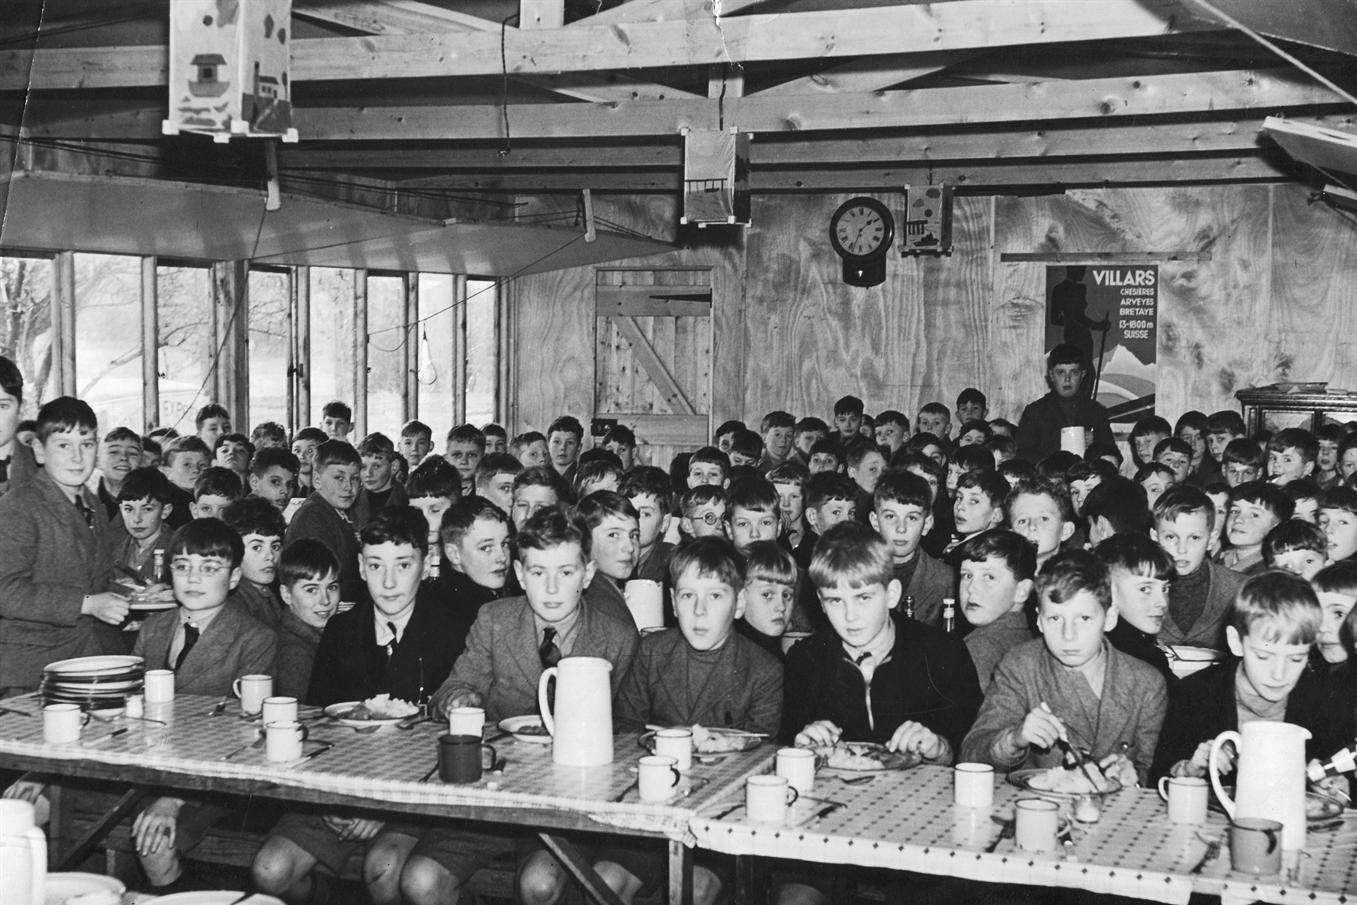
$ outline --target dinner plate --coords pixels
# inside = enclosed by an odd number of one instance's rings
[[[1307,791],[1307,827],[1312,830],[1328,828],[1332,825],[1341,825],[1345,807],[1338,799],[1316,791]],[[1208,800],[1208,809],[1221,814],[1227,813],[1213,793]],[[1232,795],[1234,787],[1226,787],[1226,791]]]
[[[1092,794],[1107,795],[1121,791],[1123,787],[1118,780],[1104,777],[1108,785],[1106,789],[1096,792],[1062,792],[1033,786],[1031,781],[1039,775],[1047,773],[1047,769],[1039,768],[1029,768],[1010,772],[1007,779],[1011,784],[1042,797],[1065,800],[1070,800]]]
[[[153,898],[144,901],[141,905],[230,905],[240,899],[240,905],[286,905],[282,900],[262,893],[256,893],[242,900],[243,891],[203,890],[177,893]]]
[[[385,727],[393,725],[418,714],[396,717],[372,717],[360,719],[342,716],[362,704],[362,701],[350,701],[333,704],[325,707],[323,711],[324,715],[340,724],[357,728],[370,727],[374,725]]]
[[[157,612],[176,608],[177,604],[175,601],[134,601],[129,604],[129,610],[132,612]]]
[[[54,662],[44,666],[44,673],[49,674],[92,676],[104,676],[121,673],[127,671],[144,669],[143,657],[127,655],[99,655],[95,656],[73,658]]]
[[[753,750],[762,744],[764,737],[735,730],[727,730],[721,727],[703,727],[711,736],[725,736],[731,739],[731,743],[735,747],[724,747],[719,750],[705,750],[694,745],[693,754],[705,757],[712,757]],[[638,740],[640,745],[648,751],[654,753],[654,733],[653,729],[642,734]],[[681,729],[692,729],[691,725],[673,727]]]
[[[1170,659],[1176,658],[1186,662],[1196,662],[1213,663],[1225,658],[1224,652],[1211,648],[1186,645],[1166,645],[1170,653]]]
[[[531,744],[549,745],[552,741],[551,735],[547,733],[543,722],[539,716],[529,715],[524,715],[501,720],[498,724],[498,728],[505,732],[511,733],[515,740]]]
[[[822,749],[815,748],[818,768],[838,772],[863,774],[904,770],[922,763],[922,757],[914,752],[891,752],[884,745],[867,742],[841,742],[833,747],[847,750],[850,753],[876,760],[881,765],[876,767],[858,766],[830,766],[826,755],[822,753]]]
[[[66,901],[75,896],[100,892],[106,892],[120,897],[126,893],[126,886],[115,878],[103,875],[81,872],[56,872],[47,874],[45,889],[45,905],[65,905]]]

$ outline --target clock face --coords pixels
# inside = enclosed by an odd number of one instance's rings
[[[847,202],[836,211],[831,223],[831,237],[836,249],[842,256],[858,258],[883,254],[893,238],[894,224],[889,212],[880,202],[870,198],[856,198]]]

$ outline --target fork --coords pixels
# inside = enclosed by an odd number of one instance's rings
[[[1218,857],[1222,846],[1222,840],[1218,838],[1209,840],[1204,854],[1195,866],[1191,869],[1190,874],[1195,875],[1201,874],[1206,865]]]

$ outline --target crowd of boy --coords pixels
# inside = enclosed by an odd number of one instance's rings
[[[588,450],[581,422],[569,416],[511,439],[498,425],[454,427],[439,454],[428,426],[412,420],[397,441],[376,433],[351,446],[352,413],[337,401],[290,440],[276,423],[236,434],[223,407],[205,405],[190,436],[115,428],[102,436],[87,404],[61,396],[20,424],[23,376],[0,357],[0,694],[33,690],[52,660],[129,650],[176,673],[180,692],[223,696],[241,673],[271,673],[277,691],[316,706],[389,694],[441,714],[460,705],[484,707],[487,722],[536,712],[538,677],[566,655],[609,660],[616,727],[704,724],[764,733],[800,747],[870,740],[936,765],[979,760],[1005,770],[1056,765],[1072,745],[1125,785],[1205,771],[1209,739],[1250,719],[1287,720],[1310,730],[1309,756],[1323,759],[1354,739],[1357,536],[1357,434],[1338,424],[1249,437],[1235,412],[1144,418],[1134,426],[1125,463],[1098,405],[1081,394],[1082,366],[1057,350],[1047,361],[1051,394],[1026,409],[1019,425],[988,417],[984,393],[968,387],[951,408],[933,401],[911,419],[894,409],[870,419],[855,396],[837,401],[831,422],[772,411],[753,430],[738,421],[718,426],[712,444],[677,457],[667,470],[642,463],[633,431],[617,425]],[[519,899],[549,905],[563,896],[570,880],[530,835],[457,822],[381,821],[363,813],[286,812],[254,860],[254,887],[295,902],[326,901],[334,878],[354,858],[374,903],[454,903],[473,873],[496,857],[516,858]],[[132,829],[149,885],[158,891],[192,885],[184,857],[221,808],[165,796],[143,806]],[[594,849],[597,872],[626,903],[656,886],[665,865],[660,850],[619,835]],[[663,583],[667,627],[640,635],[622,590],[635,577]],[[777,892],[782,903],[826,901],[827,877],[787,869]],[[719,859],[698,858],[695,900],[712,902],[730,878]],[[1178,680],[1172,662],[1189,654],[1218,658],[1218,664]],[[1085,454],[1060,451],[1061,426],[1088,429]],[[135,626],[130,590],[168,607]],[[42,788],[19,783],[5,794],[38,797]],[[1346,779],[1328,778],[1325,790],[1346,795]]]

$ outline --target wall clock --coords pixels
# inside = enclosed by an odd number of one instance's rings
[[[886,205],[874,198],[859,196],[846,201],[836,209],[831,218],[829,232],[832,246],[843,262],[843,281],[849,285],[864,287],[880,285],[885,279],[886,258],[891,247],[895,230],[894,219]]]

